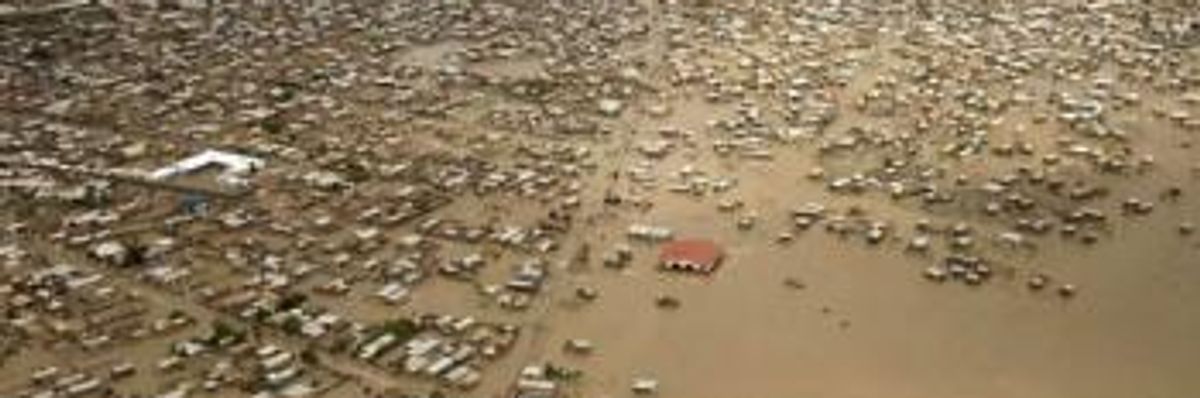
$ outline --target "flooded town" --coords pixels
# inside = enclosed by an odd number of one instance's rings
[[[1200,143],[1200,1],[1180,0],[0,0],[0,398],[216,398],[621,398],[877,398],[1192,398],[1200,392]]]

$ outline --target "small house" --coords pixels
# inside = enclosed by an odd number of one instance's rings
[[[701,239],[685,239],[670,242],[663,245],[661,249],[659,258],[661,268],[668,270],[708,274],[716,270],[724,256],[723,250],[714,242]]]

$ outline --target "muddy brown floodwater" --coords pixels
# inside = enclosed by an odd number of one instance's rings
[[[706,220],[711,209],[679,204],[661,204],[662,211],[652,211],[653,218],[679,220],[678,229],[730,243],[730,261],[712,279],[660,276],[645,263],[618,277],[585,275],[604,295],[588,310],[547,315],[545,322],[551,326],[543,346],[530,348],[532,357],[559,358],[557,342],[570,338],[590,338],[600,346],[594,357],[571,363],[590,371],[582,389],[593,397],[624,388],[630,379],[648,371],[663,380],[663,396],[710,397],[748,396],[911,397],[1068,397],[1187,396],[1200,387],[1188,374],[1200,364],[1200,346],[1193,339],[1200,323],[1193,311],[1200,293],[1190,281],[1200,276],[1193,258],[1194,243],[1160,238],[1172,228],[1147,226],[1124,232],[1127,239],[1084,253],[1064,248],[1046,250],[1037,265],[1058,271],[1087,289],[1068,303],[1051,294],[1029,295],[1022,285],[946,288],[912,277],[926,262],[890,256],[881,251],[861,251],[834,237],[805,238],[787,247],[761,243],[769,238],[730,233]],[[679,296],[682,307],[668,312],[653,307],[652,300],[659,292]],[[788,277],[800,278],[807,288],[796,292],[779,282]],[[1169,226],[1172,215],[1163,214],[1157,222]],[[788,192],[796,198],[805,198],[804,192]]]
[[[656,396],[666,398],[1193,398],[1200,394],[1200,151],[1200,8],[1194,1],[704,0],[603,1],[413,0],[218,2],[186,1],[0,2],[0,192],[0,397],[527,397],[553,385],[551,398]],[[665,270],[657,257],[666,241],[689,238],[711,240],[725,251],[721,264],[710,274]],[[551,376],[525,375],[528,366],[550,364]]]

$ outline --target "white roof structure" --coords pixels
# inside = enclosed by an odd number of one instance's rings
[[[265,160],[235,153],[209,149],[165,167],[156,170],[151,173],[150,177],[157,180],[167,179],[176,176],[192,173],[204,168],[215,165],[224,169],[218,177],[218,181],[225,183],[235,183],[251,172],[260,169],[265,165]]]

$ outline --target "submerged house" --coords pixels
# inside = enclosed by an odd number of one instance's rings
[[[707,274],[715,271],[720,264],[724,256],[723,250],[715,242],[701,239],[686,239],[665,243],[661,248],[659,257],[660,265],[663,269]]]

